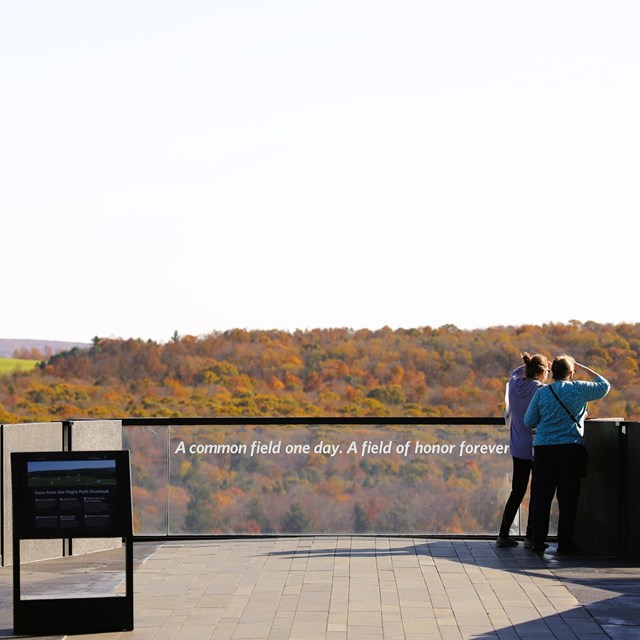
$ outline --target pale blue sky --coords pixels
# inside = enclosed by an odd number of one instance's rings
[[[167,341],[174,332],[197,335],[230,328],[411,327],[452,323],[464,328],[580,320],[640,322],[636,222],[640,208],[640,39],[640,4],[634,0],[525,2],[510,0],[322,1],[93,1],[3,0],[0,5],[0,205],[2,212],[2,307],[0,337],[89,341],[94,335]]]

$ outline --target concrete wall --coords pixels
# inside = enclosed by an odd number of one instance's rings
[[[89,420],[85,421],[71,421],[71,451],[118,450],[122,450],[122,422],[118,420]],[[121,539],[107,538],[74,538],[72,542],[72,554],[77,555],[121,547],[122,543]]]
[[[71,450],[76,451],[117,450],[122,450],[122,424],[121,420],[83,420],[81,421],[70,421],[71,429]]]
[[[618,555],[624,553],[623,544],[623,533],[621,529],[623,502],[621,493],[622,469],[621,448],[621,427],[618,420],[586,421],[584,435],[589,458],[587,476],[582,481],[574,539],[582,551],[590,553]]]
[[[0,436],[2,443],[2,536],[0,548],[2,566],[11,565],[13,561],[12,492],[10,454],[16,452],[62,451],[66,448],[63,444],[63,422],[37,423],[2,425]],[[122,424],[120,420],[87,420],[70,422],[70,435],[69,440],[73,451],[122,450]],[[52,540],[21,540],[20,555],[21,563],[60,557],[69,553],[64,541],[59,539]],[[73,555],[116,548],[122,545],[121,538],[76,538],[71,542],[71,551]]]
[[[628,543],[627,554],[632,557],[636,558],[640,558],[640,423],[632,423],[627,426],[628,449],[627,454],[627,472],[628,476],[627,491],[627,511],[628,515],[627,526],[627,537]]]
[[[63,451],[63,427],[61,422],[14,424],[2,426],[2,550],[2,565],[10,565],[13,561],[12,490],[10,453],[18,452]],[[20,547],[21,560],[28,561],[60,557],[63,550],[63,542],[59,540],[23,540]]]

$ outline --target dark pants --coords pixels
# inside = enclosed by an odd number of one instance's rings
[[[548,534],[551,505],[555,494],[557,497],[559,514],[558,525],[558,545],[572,544],[581,480],[584,474],[585,449],[582,445],[572,444],[536,446],[534,455],[535,501],[534,506],[533,535],[534,547],[542,547]]]
[[[511,492],[505,506],[499,533],[500,537],[508,537],[510,528],[525,495],[532,469],[533,464],[531,460],[512,457],[513,463],[512,486]],[[526,537],[530,539],[532,532],[534,491],[532,482],[532,489],[530,495],[529,508],[526,532]]]

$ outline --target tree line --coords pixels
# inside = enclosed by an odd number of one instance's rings
[[[573,321],[540,325],[504,326],[464,331],[452,325],[393,330],[387,327],[376,330],[339,328],[286,331],[236,329],[199,336],[181,336],[176,332],[167,343],[136,339],[95,338],[88,348],[75,348],[46,357],[35,371],[6,374],[0,377],[0,422],[9,423],[85,418],[213,416],[415,416],[422,417],[473,416],[501,416],[504,406],[504,385],[511,371],[520,364],[522,350],[552,356],[566,352],[608,378],[613,387],[606,399],[593,405],[591,417],[623,417],[630,420],[640,419],[640,324],[607,324]]]

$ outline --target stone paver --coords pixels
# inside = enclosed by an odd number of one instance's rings
[[[623,566],[616,570],[586,558],[567,563],[550,554],[540,558],[520,547],[497,550],[491,540],[429,540],[424,538],[327,536],[316,537],[189,541],[137,546],[134,579],[134,631],[72,636],[78,640],[342,640],[371,639],[472,640],[485,639],[515,640],[555,639],[620,640],[640,636],[640,616],[634,618],[634,597],[640,605],[639,567]],[[27,565],[22,572],[23,585],[36,584],[39,593],[47,598],[47,585],[59,584],[67,562],[83,562],[78,557]],[[0,637],[13,637],[10,614],[11,567],[0,568]],[[97,596],[123,592],[122,576],[115,570],[112,577],[83,586]],[[109,560],[99,562],[111,577]],[[84,558],[89,563],[99,553]]]

